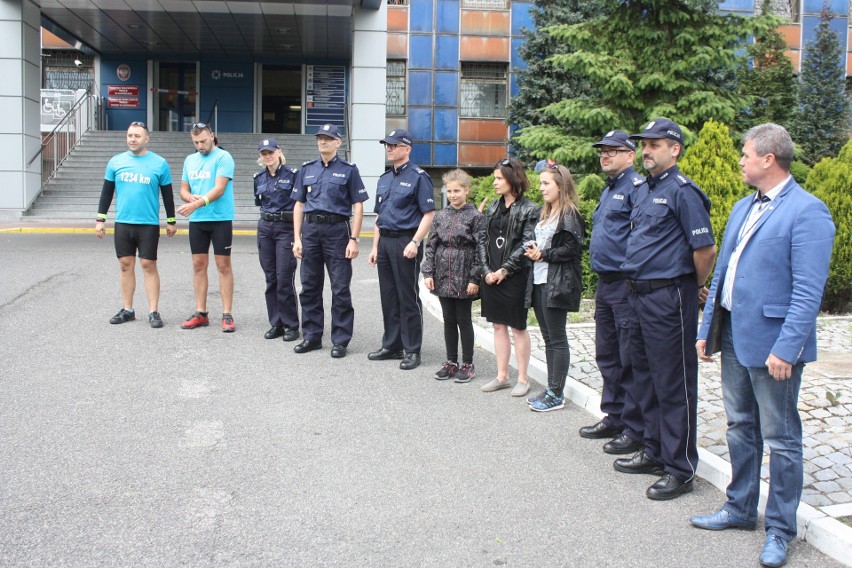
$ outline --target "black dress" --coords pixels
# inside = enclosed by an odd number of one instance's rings
[[[525,295],[528,276],[529,266],[525,266],[520,272],[511,275],[505,279],[498,285],[490,285],[483,282],[481,289],[482,300],[481,304],[482,314],[489,322],[503,324],[519,330],[526,330],[527,324],[528,308],[525,307]],[[506,208],[501,198],[495,214],[488,219],[489,227],[489,240],[488,244],[491,266],[488,267],[491,272],[498,271],[501,266],[501,259],[512,251],[504,251],[510,218],[511,206]],[[524,243],[517,243],[516,247],[522,247]]]

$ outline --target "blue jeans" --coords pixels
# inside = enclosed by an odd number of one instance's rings
[[[770,375],[766,367],[748,368],[741,365],[736,357],[729,316],[726,312],[722,327],[722,389],[728,424],[727,439],[732,467],[732,479],[726,491],[728,501],[723,507],[730,513],[742,519],[753,521],[757,518],[760,476],[764,439],[770,449],[770,488],[765,515],[765,527],[768,534],[776,535],[790,542],[797,534],[796,513],[802,493],[803,477],[802,427],[797,405],[804,363],[794,364],[790,380],[777,381]]]

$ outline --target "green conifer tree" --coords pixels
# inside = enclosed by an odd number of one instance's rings
[[[852,141],[845,144],[837,158],[826,158],[817,163],[808,176],[806,189],[824,202],[830,210],[836,229],[836,233],[825,296],[823,302],[823,309],[832,312],[846,312],[852,299],[852,223],[848,220],[852,219]]]
[[[517,73],[518,93],[512,97],[509,108],[510,122],[518,128],[516,133],[531,125],[558,125],[556,119],[541,112],[543,108],[562,99],[583,96],[589,91],[590,86],[574,73],[554,65],[550,58],[553,54],[564,53],[567,47],[540,29],[557,24],[574,24],[595,16],[602,5],[602,0],[536,0],[531,10],[534,28],[523,30],[524,42],[518,52],[528,67]],[[538,151],[515,144],[514,153],[531,168],[537,160],[550,157],[546,152]]]
[[[563,52],[550,57],[554,64],[583,78],[591,86],[587,96],[566,98],[547,107],[543,113],[556,122],[523,129],[518,139],[519,143],[538,155],[547,154],[581,172],[597,172],[597,157],[591,143],[613,127],[635,132],[646,121],[655,117],[667,117],[684,126],[687,131],[699,128],[710,118],[730,124],[749,101],[735,86],[735,74],[738,58],[736,51],[751,32],[751,19],[719,14],[715,3],[704,0],[605,0],[597,18],[573,25],[558,25],[546,29],[563,47]]]
[[[707,194],[711,201],[711,221],[717,246],[721,246],[727,221],[734,204],[750,191],[742,179],[741,168],[739,167],[740,153],[735,146],[728,126],[711,119],[702,128],[695,143],[688,147],[683,158],[679,162],[679,167],[684,174],[690,178]]]
[[[790,58],[786,56],[787,44],[778,29],[783,20],[771,14],[770,1],[765,0],[763,6],[763,14],[754,18],[754,42],[747,46],[747,59],[741,60],[737,74],[738,80],[743,93],[751,98],[751,104],[741,111],[737,118],[736,126],[739,131],[744,132],[756,125],[768,122],[784,125],[788,125],[795,107],[796,85],[794,69]]]
[[[848,103],[845,93],[845,74],[838,35],[829,27],[834,17],[826,1],[822,9],[814,40],[807,42],[799,80],[796,112],[791,127],[791,134],[802,150],[801,159],[811,166],[823,158],[836,156],[849,137]]]

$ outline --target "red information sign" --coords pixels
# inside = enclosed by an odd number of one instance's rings
[[[107,99],[109,108],[124,109],[135,109],[139,108],[139,101],[138,97],[131,97],[109,96]]]
[[[139,85],[108,85],[108,96],[130,96],[139,97]]]

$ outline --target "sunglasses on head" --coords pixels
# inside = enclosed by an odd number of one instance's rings
[[[147,127],[145,123],[140,121],[134,121],[130,123],[130,126],[137,126],[147,130]]]
[[[200,122],[198,123],[196,123],[191,127],[199,129],[204,129],[208,128],[208,125],[206,123]]]

